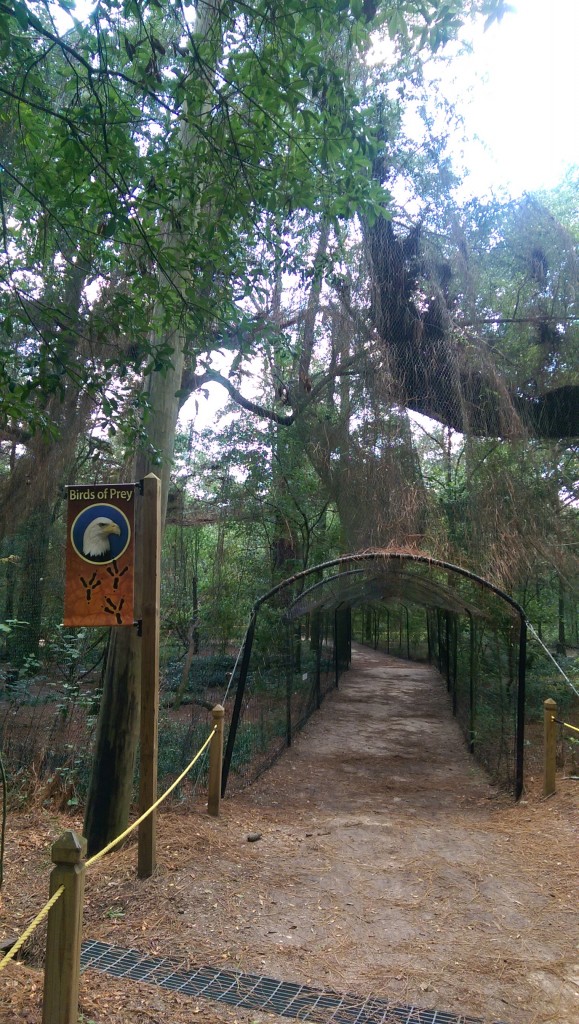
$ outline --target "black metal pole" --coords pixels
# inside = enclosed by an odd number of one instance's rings
[[[241,711],[242,704],[245,691],[247,676],[255,630],[257,613],[253,610],[245,639],[239,673],[239,678],[233,712],[228,734],[222,772],[221,796],[224,797],[225,793]]]
[[[335,671],[335,687],[338,688],[339,684],[339,653],[338,630],[338,611],[336,607],[334,614],[334,649]]]
[[[318,617],[316,656],[316,678],[315,682],[316,706],[319,710],[321,703],[321,632],[319,624],[319,612],[315,612]]]
[[[453,715],[457,715],[457,663],[458,649],[457,651],[458,630],[457,626],[458,622],[458,617],[452,612],[451,625],[451,635],[452,643],[450,665],[451,663],[451,679],[452,705]]]
[[[288,624],[286,632],[286,646],[287,650],[286,657],[286,733],[287,747],[291,746],[292,740],[292,704],[291,700],[292,696],[294,665],[294,638],[292,634],[291,624]]]
[[[520,621],[518,665],[517,719],[516,734],[516,756],[515,779],[515,800],[518,801],[522,794],[524,781],[524,743],[525,709],[526,665],[527,625],[525,617],[521,614]]]
[[[387,653],[390,654],[390,614],[389,609],[386,610],[387,622]]]
[[[445,613],[445,665],[447,684],[447,691],[450,692],[450,614],[447,610]]]
[[[475,751],[475,682],[476,660],[476,625],[472,613],[468,611],[470,630],[470,669],[469,692],[469,750],[472,755]]]

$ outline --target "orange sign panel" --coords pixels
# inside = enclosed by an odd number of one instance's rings
[[[134,621],[134,508],[138,485],[130,483],[111,485],[73,485],[68,487],[68,500],[64,626],[115,626],[132,625]]]

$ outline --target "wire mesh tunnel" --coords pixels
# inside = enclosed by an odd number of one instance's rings
[[[231,687],[232,710],[224,763],[223,792],[230,782],[250,782],[279,756],[331,688],[335,688],[352,659],[352,640],[396,656],[434,662],[446,683],[453,715],[457,716],[470,751],[486,769],[493,782],[512,791],[517,800],[522,793],[523,779],[526,623],[523,610],[511,597],[487,581],[462,568],[417,554],[388,551],[368,552],[342,557],[294,576],[261,597],[255,605]]]

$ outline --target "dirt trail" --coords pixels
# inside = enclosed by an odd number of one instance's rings
[[[250,789],[225,799],[218,820],[186,805],[161,814],[159,821],[159,866],[152,879],[136,880],[134,843],[100,862],[88,875],[84,935],[156,955],[179,956],[193,964],[217,964],[302,983],[515,1024],[576,1024],[579,1019],[579,934],[577,909],[578,783],[561,781],[555,798],[543,802],[532,779],[520,804],[493,789],[467,753],[457,722],[453,720],[444,683],[433,669],[355,647],[352,667],[283,757]],[[5,908],[15,911],[9,931],[27,920],[47,882],[47,844],[64,828],[61,818],[44,811],[12,822]],[[98,992],[98,1004],[130,996],[103,976],[88,972],[84,982],[85,1001]],[[144,1008],[143,1016],[109,1012],[106,1021],[146,1021],[158,994],[143,984],[130,991]],[[159,1010],[159,1020],[191,1021],[189,1002]],[[267,1015],[235,1013],[235,1020],[267,1021]],[[213,1022],[225,1018],[206,1004],[202,1018]],[[262,833],[259,841],[247,842],[251,832]]]
[[[518,805],[494,790],[467,752],[458,726],[451,716],[444,684],[432,668],[403,661],[355,648],[352,669],[342,679],[340,688],[311,721],[285,756],[242,798],[233,799],[224,812],[236,816],[243,806],[264,839],[241,850],[242,856],[222,866],[230,950],[238,948],[240,965],[296,980],[320,983],[519,1024],[535,1021],[575,1024],[579,1021],[579,975],[577,894],[577,807],[570,789],[550,802],[524,801]]]

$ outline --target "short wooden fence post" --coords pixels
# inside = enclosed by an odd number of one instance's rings
[[[557,717],[557,702],[551,698],[544,700],[544,780],[543,795],[546,797],[555,793],[556,789],[556,752],[557,724],[555,720]]]
[[[220,809],[222,774],[223,752],[224,718],[225,709],[219,704],[212,708],[213,724],[216,730],[211,739],[209,754],[208,806],[208,814],[212,816],[218,816]]]
[[[85,870],[84,860],[87,844],[86,840],[71,830],[66,832],[53,844],[51,854],[55,866],[50,875],[50,896],[54,894],[59,887],[64,886],[64,892],[49,912],[48,923],[42,1024],[77,1024],[80,966],[81,940]]]

